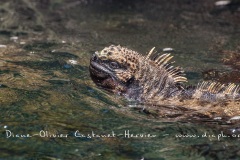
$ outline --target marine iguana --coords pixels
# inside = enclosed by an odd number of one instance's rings
[[[185,83],[187,79],[182,68],[172,66],[173,62],[169,61],[174,57],[167,53],[159,56],[154,56],[153,52],[155,48],[151,49],[147,56],[143,56],[135,51],[119,46],[112,45],[104,48],[101,52],[95,52],[90,61],[89,69],[92,80],[99,86],[104,89],[117,94],[125,96],[128,99],[144,104],[151,110],[153,108],[157,110],[157,114],[161,117],[188,118],[208,118],[215,119],[228,117],[228,120],[235,119],[240,115],[240,92],[239,94],[240,86],[233,83],[225,84],[218,83],[220,82],[206,81],[200,82],[196,87],[188,86]]]

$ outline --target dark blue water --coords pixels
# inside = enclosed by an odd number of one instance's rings
[[[142,159],[149,160],[172,159],[239,159],[240,155],[238,137],[234,138],[225,137],[221,132],[222,128],[215,124],[211,127],[203,124],[176,122],[172,120],[157,118],[132,108],[133,104],[118,96],[110,94],[97,88],[89,76],[88,67],[91,54],[111,44],[119,44],[145,54],[154,46],[160,53],[165,48],[172,48],[176,64],[184,68],[192,85],[203,79],[202,72],[211,69],[226,71],[232,70],[229,66],[225,66],[221,61],[223,57],[222,50],[236,51],[240,41],[238,3],[231,6],[216,6],[215,1],[211,0],[196,1],[190,0],[152,1],[115,1],[105,0],[96,2],[92,1],[73,1],[57,0],[51,1],[45,0],[37,2],[18,0],[20,1],[2,1],[0,7],[0,111],[0,159],[107,159],[118,160]],[[182,135],[188,135],[189,137],[178,137]]]

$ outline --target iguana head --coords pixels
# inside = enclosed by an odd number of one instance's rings
[[[92,57],[90,61],[90,74],[93,81],[99,86],[100,86],[105,89],[114,92],[123,93],[127,91],[129,87],[132,83],[134,79],[136,71],[138,70],[138,61],[139,61],[138,57],[138,53],[128,49],[118,46],[110,45],[112,46],[106,47],[101,51],[99,52],[95,52]]]
[[[90,73],[91,77],[96,84],[107,90],[117,93],[123,94],[127,97],[136,100],[141,100],[139,101],[150,99],[158,95],[158,97],[163,98],[173,96],[177,94],[179,89],[179,83],[187,81],[183,75],[183,71],[179,68],[171,66],[172,63],[169,62],[173,56],[169,54],[158,55],[152,59],[153,48],[147,56],[143,56],[132,50],[119,46],[112,45],[105,48],[101,51],[95,53],[92,57],[90,61]]]

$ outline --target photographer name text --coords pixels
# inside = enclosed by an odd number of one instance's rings
[[[65,138],[69,137],[84,138],[89,138],[87,139],[96,138],[113,138],[117,137],[130,138],[152,138],[157,137],[157,135],[148,133],[133,133],[129,130],[126,130],[122,133],[120,133],[118,134],[113,131],[112,131],[109,133],[99,134],[93,131],[84,134],[78,130],[76,130],[73,134],[59,133],[53,133],[49,131],[45,130],[42,130],[34,134],[24,133],[26,134],[20,133],[16,133],[10,130],[5,130],[6,138],[29,138],[33,137],[52,138]]]

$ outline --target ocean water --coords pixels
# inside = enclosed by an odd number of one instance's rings
[[[240,159],[240,153],[239,140],[238,136],[230,138],[223,131],[227,124],[214,123],[210,126],[204,123],[186,122],[181,122],[170,119],[164,119],[146,114],[139,109],[134,109],[134,104],[117,95],[113,95],[100,89],[91,81],[88,70],[89,62],[92,53],[112,44],[124,46],[137,51],[144,55],[154,46],[160,54],[167,48],[171,48],[177,66],[183,67],[186,72],[190,84],[195,84],[204,79],[203,72],[210,70],[217,70],[221,72],[233,71],[231,67],[222,64],[223,51],[235,51],[239,46],[240,38],[239,3],[234,1],[226,5],[220,5],[213,0],[196,1],[192,0],[161,0],[135,0],[131,1],[103,0],[98,1],[84,0],[43,0],[36,2],[25,0],[14,1],[10,0],[2,0],[0,7],[0,128],[0,159],[43,159],[58,160],[65,159],[140,160],[183,159]]]

